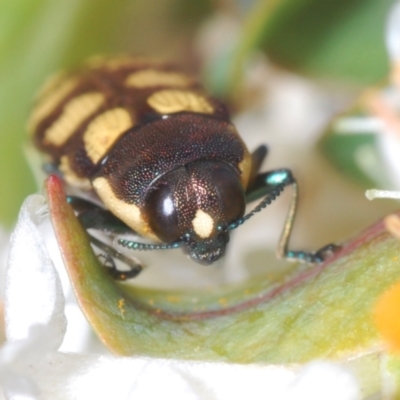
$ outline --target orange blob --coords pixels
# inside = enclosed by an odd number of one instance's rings
[[[373,310],[373,319],[376,326],[381,335],[392,351],[400,353],[400,281],[386,291],[384,293],[377,301]]]

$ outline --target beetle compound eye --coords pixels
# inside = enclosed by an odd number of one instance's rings
[[[208,162],[194,163],[189,166],[193,179],[196,183],[196,194],[198,198],[198,202],[202,204],[202,208],[212,215],[217,226],[225,226],[243,216],[245,209],[245,196],[243,187],[240,181],[240,176],[233,168],[226,164],[220,162],[206,161]]]
[[[151,190],[146,199],[146,212],[149,222],[151,228],[157,236],[160,239],[165,242],[172,242],[177,240],[184,232],[179,226],[178,216],[173,194],[170,186],[166,184],[162,184]]]
[[[238,175],[232,171],[230,167],[223,165],[221,165],[212,172],[212,179],[215,184],[219,194],[220,198],[221,209],[223,214],[223,219],[225,223],[230,223],[242,217],[245,211],[245,196],[243,188]]]

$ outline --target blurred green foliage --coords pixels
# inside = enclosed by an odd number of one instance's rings
[[[271,57],[289,66],[298,67],[309,73],[323,74],[337,78],[345,77],[350,80],[372,83],[386,74],[388,64],[384,44],[384,32],[386,16],[393,0],[326,0],[322,2],[317,0],[309,0],[298,4],[298,9],[294,10],[287,5],[284,9],[279,11],[271,25],[269,33],[262,44]]]
[[[385,19],[392,0],[262,0],[250,2],[248,6],[242,7],[235,0],[220,2],[205,0],[187,1],[181,0],[21,0],[2,0],[0,7],[0,224],[8,226],[13,222],[23,198],[36,189],[22,150],[26,138],[25,123],[34,94],[47,75],[56,70],[70,66],[93,54],[130,52],[136,54],[166,57],[194,64],[198,62],[193,47],[194,37],[204,19],[213,13],[236,11],[235,17],[242,21],[240,34],[228,53],[220,52],[221,59],[212,63],[217,79],[209,79],[214,85],[214,90],[226,96],[238,87],[246,60],[257,49],[265,52],[272,61],[300,72],[347,82],[367,84],[379,79],[387,73],[387,63],[383,40]]]
[[[320,146],[325,155],[332,164],[336,165],[340,171],[360,184],[367,188],[374,187],[378,184],[363,171],[359,167],[356,154],[360,147],[364,148],[368,147],[372,153],[376,147],[376,141],[374,135],[366,133],[365,134],[361,133],[344,135],[335,135],[332,131],[320,141]]]
[[[241,38],[235,56],[237,60],[233,67],[231,82],[240,79],[240,68],[250,52],[255,49],[262,49],[273,62],[294,71],[321,78],[338,80],[342,83],[372,84],[387,74],[388,63],[384,41],[384,32],[387,15],[395,0],[274,0],[272,1],[259,1],[253,8],[245,21]]]

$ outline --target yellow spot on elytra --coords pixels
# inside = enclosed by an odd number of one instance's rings
[[[214,225],[214,221],[211,216],[202,210],[198,209],[196,213],[195,217],[192,221],[192,225],[195,232],[198,236],[204,239],[209,237],[213,231]]]
[[[167,297],[167,301],[171,302],[172,303],[179,303],[181,302],[181,298],[178,296],[168,295]]]
[[[121,298],[122,299],[119,299],[118,303],[118,307],[120,311],[121,315],[124,320],[125,316],[125,299]]]
[[[69,158],[66,156],[62,156],[60,160],[59,170],[63,175],[65,181],[75,187],[85,190],[90,190],[92,186],[89,180],[78,176],[73,170],[70,164]]]
[[[382,337],[392,351],[399,353],[400,351],[400,320],[399,316],[400,304],[400,281],[393,286],[384,292],[384,293],[375,304],[373,311],[373,319],[376,326]]]
[[[114,108],[103,113],[96,117],[88,126],[83,136],[83,139],[86,151],[93,163],[97,163],[106,154],[108,150],[121,135],[132,126],[133,122],[128,111],[122,108]]]
[[[56,121],[46,130],[44,139],[46,143],[58,146],[63,145],[68,140],[83,121],[91,115],[102,105],[105,100],[105,96],[101,93],[97,92],[90,92],[77,97],[68,102],[64,107],[62,113]]]
[[[102,201],[111,212],[139,234],[152,239],[157,240],[157,238],[153,233],[148,225],[142,217],[141,212],[138,206],[126,202],[116,197],[112,188],[106,178],[102,177],[98,177],[92,183],[92,185]]]
[[[79,80],[77,77],[72,77],[62,82],[62,78],[58,75],[51,79],[39,93],[38,103],[35,105],[28,123],[28,130],[30,134],[33,134],[39,123],[49,116],[66,97],[77,87]]]
[[[191,78],[180,73],[174,72],[162,71],[151,69],[143,69],[145,70],[140,70],[129,75],[126,79],[125,84],[130,87],[141,88],[146,88],[158,86],[162,86],[183,87],[188,85],[193,82]]]
[[[201,95],[191,91],[171,89],[167,89],[165,90],[157,91],[150,96],[147,101],[150,107],[151,107],[160,114],[167,114],[186,111],[191,112],[204,113],[208,114],[213,113],[214,109],[207,99]]]

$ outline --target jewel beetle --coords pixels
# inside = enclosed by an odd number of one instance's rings
[[[39,92],[29,120],[28,129],[35,146],[47,156],[46,167],[62,176],[64,182],[79,195],[69,196],[69,200],[84,227],[116,233],[134,233],[152,242],[134,241],[120,238],[117,244],[135,250],[170,249],[180,247],[196,262],[210,264],[224,255],[231,232],[269,204],[289,185],[293,188],[292,200],[277,250],[278,257],[312,263],[322,261],[336,248],[332,244],[314,252],[288,250],[288,244],[296,211],[298,192],[297,183],[290,170],[282,169],[260,173],[259,169],[268,149],[263,145],[250,153],[231,121],[225,104],[207,93],[195,78],[172,64],[160,61],[123,56],[91,59],[76,71],[59,73],[50,79]],[[142,265],[90,234],[92,244],[103,250],[114,276],[121,279],[138,275]],[[122,273],[115,268],[114,259],[120,259],[130,266],[130,271]],[[246,204],[255,200],[260,201],[249,213],[245,214]]]

